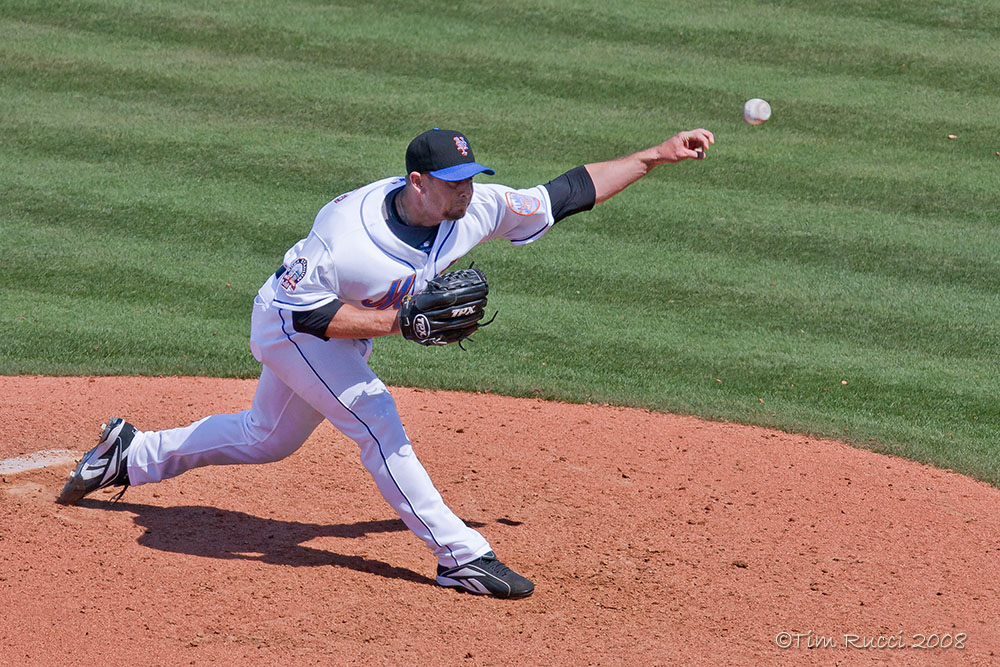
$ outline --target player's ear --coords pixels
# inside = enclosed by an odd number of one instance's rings
[[[408,174],[407,179],[408,184],[413,187],[413,189],[422,194],[424,192],[426,185],[426,179],[424,174],[416,171],[413,171]]]

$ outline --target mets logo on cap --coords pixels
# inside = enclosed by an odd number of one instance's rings
[[[463,136],[455,136],[454,141],[459,152],[464,156],[468,155],[469,146],[466,140]]]

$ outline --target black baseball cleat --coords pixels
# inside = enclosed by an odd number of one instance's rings
[[[506,567],[491,551],[477,559],[465,564],[450,568],[438,565],[436,582],[443,587],[452,587],[470,593],[482,595],[490,595],[497,598],[508,599],[524,598],[532,594],[534,586],[531,581]]]
[[[126,452],[136,433],[135,427],[119,418],[114,418],[109,420],[97,445],[83,456],[78,465],[70,475],[56,502],[65,505],[73,505],[92,492],[110,486],[123,486],[122,491],[112,500],[118,500],[129,486]]]

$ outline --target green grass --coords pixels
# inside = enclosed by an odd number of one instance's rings
[[[1000,235],[997,230],[1000,205],[1000,4],[976,2],[635,2],[621,4],[544,0],[465,4],[434,2],[41,2],[0,0],[0,272],[0,373],[256,375],[246,343],[251,296],[326,201],[344,191],[402,170],[402,151],[411,137],[433,125],[462,128],[501,182],[520,187],[546,181],[572,166],[636,151],[687,127],[707,126],[718,136],[709,161],[662,167],[612,201],[561,223],[546,239],[524,248],[487,243],[471,255],[490,277],[499,318],[466,351],[422,348],[398,339],[380,341],[372,364],[388,383],[628,405],[750,423],[842,439],[1000,483]],[[741,122],[742,102],[757,95],[771,102],[775,117],[761,128]]]

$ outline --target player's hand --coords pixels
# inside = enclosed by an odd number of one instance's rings
[[[658,146],[658,163],[675,163],[687,159],[704,159],[709,146],[714,143],[714,135],[706,129],[701,128],[693,130],[680,132]]]

